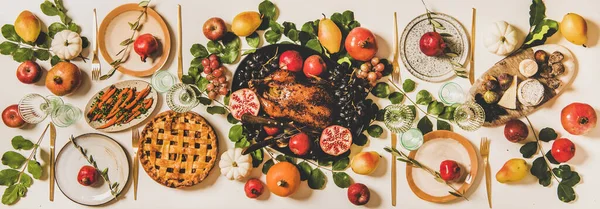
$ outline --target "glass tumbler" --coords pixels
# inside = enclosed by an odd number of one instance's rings
[[[158,92],[162,93],[168,91],[176,82],[177,84],[177,79],[174,75],[169,72],[165,70],[157,70],[153,75],[151,81],[152,87]]]
[[[455,110],[454,115],[454,120],[457,125],[464,130],[469,131],[474,131],[478,129],[483,125],[485,118],[485,113],[483,108],[478,104],[474,102],[470,101],[462,104]]]
[[[415,115],[411,108],[405,105],[401,104],[393,104],[395,105],[390,105],[385,108],[384,119],[384,123],[388,129],[395,133],[401,133],[405,132],[411,128],[415,119]]]
[[[400,141],[402,146],[406,149],[411,151],[416,150],[421,147],[424,142],[423,134],[420,130],[415,128],[412,128],[407,131],[403,133],[401,138]]]
[[[52,112],[51,117],[54,124],[59,127],[67,127],[73,124],[82,117],[82,111],[78,108],[70,104],[66,104],[61,106],[60,106],[55,110]]]
[[[195,107],[199,105],[200,102],[198,98],[201,93],[200,89],[194,85],[185,84],[181,83],[177,83],[171,87],[168,91],[166,96],[167,100],[167,104],[171,110],[179,113],[183,113],[189,111]]]
[[[465,98],[465,94],[461,86],[456,83],[452,82],[448,82],[443,85],[438,92],[440,100],[444,103],[449,105],[457,103],[461,103],[463,102]]]

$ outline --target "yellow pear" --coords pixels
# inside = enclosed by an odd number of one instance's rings
[[[246,36],[250,35],[260,26],[262,21],[261,20],[260,15],[258,12],[252,11],[247,11],[240,13],[234,17],[231,28],[232,32],[238,36]]]
[[[567,13],[563,18],[559,26],[559,30],[560,30],[562,35],[570,42],[577,45],[583,45],[585,48],[585,44],[587,41],[587,24],[584,18],[577,14],[573,13]]]
[[[41,24],[38,18],[34,14],[27,10],[25,10],[19,14],[17,18],[14,23],[14,27],[17,34],[23,41],[28,42],[35,42],[40,34],[41,28]]]
[[[371,152],[361,152],[352,158],[350,165],[353,171],[358,174],[364,175],[368,175],[375,171],[377,167],[381,157],[378,153],[374,151],[369,151]]]
[[[342,36],[341,30],[338,27],[332,20],[324,17],[324,18],[320,20],[318,30],[318,39],[322,46],[331,54],[339,52],[341,44]]]
[[[517,158],[515,158],[507,161],[503,166],[498,172],[496,175],[496,180],[501,183],[516,182],[520,181],[521,180],[526,176],[529,171],[528,165],[527,164],[525,160]]]

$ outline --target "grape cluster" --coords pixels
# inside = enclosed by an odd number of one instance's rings
[[[240,87],[245,87],[247,84],[247,82],[253,79],[260,79],[264,78],[279,68],[279,59],[276,53],[271,55],[263,53],[256,52],[249,55],[248,59],[246,59],[245,63],[241,63],[244,67],[238,70],[240,72],[236,72],[241,80],[237,85]]]
[[[367,62],[363,63],[360,67],[360,70],[357,75],[358,78],[364,79],[368,80],[371,84],[375,84],[382,76],[382,73],[385,69],[385,64],[381,63],[379,58],[375,57],[374,57],[369,61],[371,62]]]
[[[212,100],[216,98],[218,94],[225,95],[229,92],[227,79],[225,75],[226,68],[220,62],[218,57],[214,53],[208,57],[202,60],[202,64],[204,68],[203,72],[206,74],[206,79],[211,82],[205,87],[208,92],[208,98]]]
[[[367,112],[368,108],[364,101],[368,94],[368,89],[370,88],[370,84],[365,79],[358,79],[352,76],[353,74],[348,63],[342,63],[334,68],[330,73],[329,80],[333,82],[334,89],[333,90],[333,96],[335,104],[338,108],[334,108],[339,112],[334,113],[335,123],[354,130],[359,129],[365,122],[368,123]]]

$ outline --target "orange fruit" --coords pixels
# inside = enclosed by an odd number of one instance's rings
[[[301,180],[300,173],[296,166],[288,162],[279,162],[271,167],[267,173],[266,177],[266,181],[268,189],[274,194],[279,196],[286,197],[294,193],[298,188],[300,184]]]

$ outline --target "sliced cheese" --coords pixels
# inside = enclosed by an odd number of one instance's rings
[[[515,75],[510,86],[504,93],[501,99],[499,100],[498,105],[510,109],[516,109],[517,97],[517,85],[518,79],[517,75]]]

